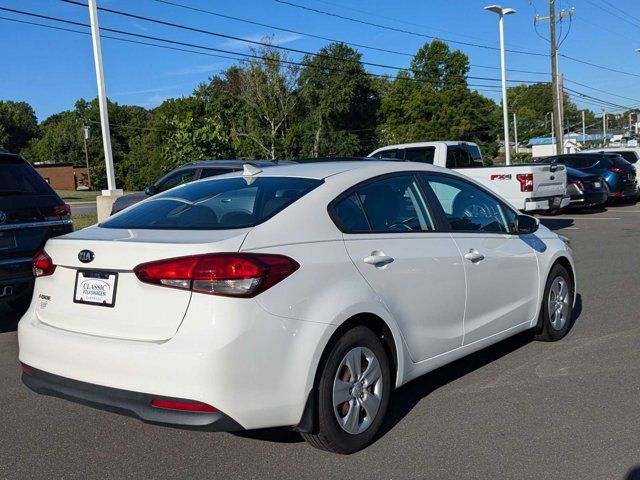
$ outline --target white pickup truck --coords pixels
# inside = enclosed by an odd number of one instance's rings
[[[571,200],[566,196],[567,174],[566,169],[563,165],[523,164],[495,167],[485,167],[478,145],[470,142],[454,141],[437,141],[401,144],[383,147],[372,152],[368,157],[383,158],[428,163],[443,167],[454,169],[486,186],[520,210],[526,212],[537,212],[556,211],[568,205]]]

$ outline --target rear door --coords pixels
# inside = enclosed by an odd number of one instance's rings
[[[460,253],[450,235],[438,230],[432,211],[428,208],[416,176],[404,173],[374,179],[342,195],[332,204],[333,216],[343,232],[347,252],[357,268],[397,321],[413,361],[418,362],[460,347],[462,343],[465,296],[465,278]]]
[[[447,224],[452,236],[462,255],[467,285],[467,301],[464,319],[464,344],[469,344],[532,320],[536,314],[538,303],[538,268],[537,259],[533,246],[538,245],[534,238],[522,238],[514,234],[515,212],[484,190],[464,180],[445,175],[427,174],[425,179]]]

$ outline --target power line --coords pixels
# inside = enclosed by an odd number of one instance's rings
[[[269,48],[300,54],[325,58],[342,62],[344,59],[320,53],[276,45],[261,41],[244,39],[243,38],[212,31],[152,18],[118,10],[98,6],[98,10],[140,20],[180,29],[243,42]],[[404,67],[361,61],[359,62],[363,65],[389,69],[411,73],[410,69]],[[499,81],[501,80],[498,78],[470,76],[465,77],[474,80]],[[75,0],[59,0],[62,2],[83,7],[88,6]],[[511,82],[528,83],[528,81],[516,80],[507,80]]]
[[[597,68],[611,72],[636,77],[640,77],[640,74],[638,74],[621,70],[615,69],[590,62],[583,60],[578,59],[558,52],[558,55],[569,60]]]
[[[374,46],[369,44],[365,44],[342,40],[293,29],[281,27],[220,13],[214,11],[190,6],[167,0],[149,0],[155,2],[172,6],[188,10],[211,15],[219,18],[223,18],[244,23],[263,27],[289,33],[336,43],[342,43],[350,46],[403,56],[411,58],[416,54]],[[549,72],[540,72],[528,70],[513,69],[509,69],[510,72],[543,75],[549,75]],[[500,70],[500,67],[475,64],[469,64],[471,67],[495,70]]]
[[[108,37],[115,40],[124,41],[174,50],[183,51],[220,58],[225,58],[238,61],[248,58],[266,62],[270,60],[264,58],[259,55],[235,52],[202,45],[174,40],[116,29],[101,27],[101,31],[104,31],[141,38],[147,40],[158,41],[186,47],[195,48],[227,54],[225,55],[213,54],[185,49],[165,46],[115,37]],[[90,26],[84,23],[40,14],[13,9],[5,7],[0,7],[0,11],[7,11],[24,15],[67,24],[88,28]],[[329,68],[315,66],[311,64],[282,59],[278,61],[285,64],[309,68],[314,68],[323,70],[347,72],[347,70],[333,67]],[[364,71],[363,74],[368,76],[390,80],[395,80],[401,78]],[[402,77],[402,79],[409,81],[427,84],[432,83],[427,80],[411,77]],[[489,85],[464,83],[458,86],[473,87],[493,87]],[[512,82],[528,83],[526,81],[514,80]],[[85,33],[67,29],[63,29],[76,33]],[[61,29],[60,27],[52,27],[57,29]],[[52,26],[46,25],[48,29]],[[41,24],[37,24],[40,26],[46,26]]]
[[[496,51],[500,51],[499,47],[468,42],[454,40],[441,37],[437,37],[413,31],[380,24],[368,21],[334,13],[314,8],[284,0],[273,0],[278,3],[324,15],[374,27],[397,32],[419,37],[431,39],[433,40],[438,39],[454,44],[458,44],[473,47],[487,49]],[[509,52],[537,56],[547,56],[546,54],[521,50],[505,49]]]
[[[631,100],[631,101],[640,103],[640,100],[611,93],[605,90],[600,89],[572,80],[569,79],[565,77],[564,81],[571,83],[602,93],[627,100]]]

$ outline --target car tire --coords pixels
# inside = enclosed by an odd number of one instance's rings
[[[315,433],[301,433],[302,437],[311,445],[318,449],[341,454],[351,454],[364,448],[373,441],[383,422],[388,406],[391,390],[391,372],[389,358],[381,340],[369,329],[361,325],[348,331],[334,343],[321,368],[316,392],[317,396],[317,428]]]
[[[573,309],[575,293],[572,278],[566,268],[560,264],[556,264],[551,270],[546,283],[540,315],[538,331],[535,336],[535,340],[546,341],[556,341],[562,339],[568,332],[572,326],[573,316]]]

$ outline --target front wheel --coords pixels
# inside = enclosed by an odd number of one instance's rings
[[[572,319],[573,301],[575,293],[572,278],[566,268],[558,264],[552,268],[545,287],[543,301],[540,316],[540,330],[535,337],[537,340],[548,341],[557,341],[564,337],[568,332],[572,324]]]
[[[391,387],[391,371],[387,353],[380,339],[368,328],[360,326],[347,331],[333,346],[321,370],[317,393],[318,407],[318,428],[316,433],[302,433],[303,438],[314,447],[335,453],[350,454],[362,449],[371,443],[383,422],[389,402]]]

